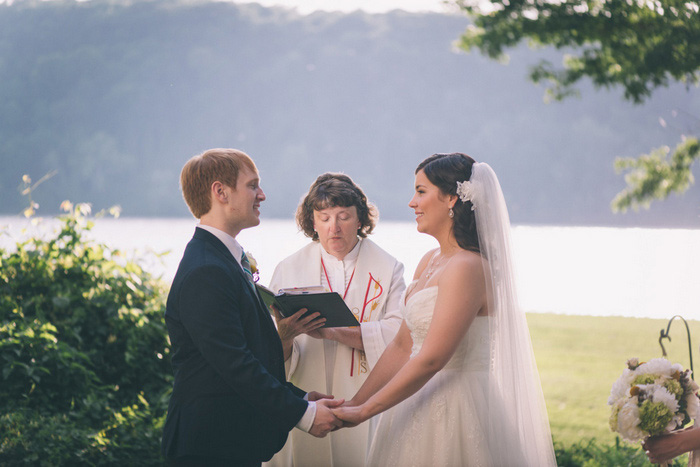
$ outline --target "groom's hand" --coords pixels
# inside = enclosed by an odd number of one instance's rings
[[[327,433],[342,426],[342,422],[336,418],[331,409],[340,406],[344,401],[344,399],[335,400],[331,399],[321,399],[316,401],[316,413],[312,427],[309,433],[320,438],[326,437]]]

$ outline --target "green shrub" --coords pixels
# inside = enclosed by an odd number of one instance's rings
[[[622,442],[617,436],[614,444],[601,444],[595,439],[583,440],[566,447],[555,441],[555,453],[558,467],[644,467],[652,466],[640,445],[634,445]],[[683,455],[677,458],[668,466],[687,466],[687,456]]]
[[[159,452],[160,437],[172,379],[164,314],[165,285],[115,250],[85,238],[93,224],[87,219],[87,205],[69,206],[69,213],[59,218],[59,229],[47,238],[36,237],[22,241],[11,251],[0,249],[0,465],[42,464],[47,465],[151,465],[161,463]]]
[[[7,410],[17,405],[26,407],[43,408],[61,411],[70,407],[73,400],[80,400],[97,389],[98,378],[91,369],[91,363],[85,354],[58,339],[56,327],[50,323],[46,323],[39,320],[27,321],[18,319],[0,324],[0,357],[2,364],[2,385],[0,385],[0,406]]]
[[[56,466],[63,465],[77,466],[82,465],[162,465],[159,447],[165,414],[159,409],[156,414],[143,398],[133,405],[112,414],[102,430],[96,431],[88,425],[80,414],[70,412],[62,414],[45,415],[35,410],[22,409],[0,415],[0,464],[9,466],[32,465]]]
[[[92,440],[93,430],[74,415],[64,414],[43,415],[35,410],[22,409],[6,413],[0,416],[0,464],[9,466],[30,465],[43,465],[47,466],[64,465],[89,465],[90,452],[100,448]]]

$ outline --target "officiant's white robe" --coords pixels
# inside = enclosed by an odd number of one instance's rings
[[[314,390],[350,400],[362,385],[388,344],[396,335],[402,320],[399,306],[405,287],[402,264],[367,238],[360,240],[352,251],[341,261],[326,253],[318,242],[311,243],[284,260],[276,268],[270,286],[275,292],[281,288],[322,285],[343,295],[346,286],[350,284],[345,301],[360,323],[364,352],[330,340],[312,338],[302,334],[294,340],[292,356],[287,362],[288,377],[296,386],[308,391]],[[370,429],[370,422],[351,428],[342,429],[320,439],[299,430],[292,431],[286,445],[267,465],[276,467],[293,465],[297,467],[318,466],[364,466]],[[322,257],[325,271],[321,263]]]

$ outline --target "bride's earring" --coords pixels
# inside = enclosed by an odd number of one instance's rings
[[[452,208],[449,208],[448,215],[451,218],[455,217],[454,216],[454,212]]]

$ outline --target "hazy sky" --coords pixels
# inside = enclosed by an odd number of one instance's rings
[[[236,3],[257,3],[267,6],[277,5],[295,8],[302,14],[306,14],[317,10],[350,12],[359,9],[372,13],[381,13],[396,9],[400,9],[413,12],[431,11],[438,12],[446,12],[451,11],[450,7],[446,6],[443,0],[222,0],[225,1],[233,1]]]
[[[283,6],[297,9],[300,14],[307,14],[317,10],[350,12],[359,9],[372,13],[381,13],[397,9],[413,12],[423,12],[427,11],[448,13],[456,11],[454,5],[445,5],[445,0],[211,0],[215,1],[229,1],[235,3],[258,3],[264,6]],[[12,4],[14,0],[0,0],[0,4]],[[89,0],[75,0],[80,1],[91,1]]]

